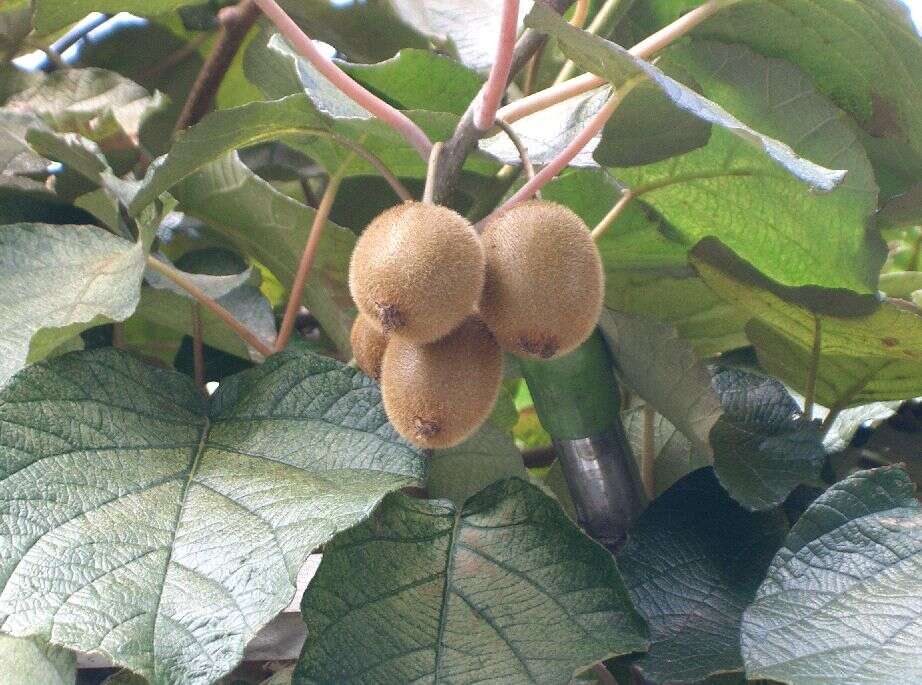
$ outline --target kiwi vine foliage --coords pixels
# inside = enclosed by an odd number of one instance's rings
[[[299,567],[322,544],[325,560],[301,602],[309,635],[296,668],[276,674],[273,683],[567,683],[572,677],[601,682],[600,661],[618,682],[687,683],[768,679],[789,684],[908,683],[922,678],[922,517],[914,487],[922,473],[917,462],[852,472],[842,457],[857,428],[922,395],[922,42],[903,5],[890,0],[722,0],[716,13],[647,62],[624,50],[702,4],[696,0],[622,0],[605,21],[593,23],[607,2],[591,1],[586,32],[539,0],[520,3],[522,26],[551,35],[533,79],[535,91],[549,87],[567,60],[618,87],[642,78],[591,142],[541,192],[594,228],[629,188],[634,197],[596,242],[606,282],[598,327],[629,400],[621,408],[625,434],[649,479],[651,501],[614,557],[582,532],[559,465],[526,469],[522,457],[548,451],[552,421],[538,414],[519,365],[507,358],[496,404],[483,427],[456,448],[423,452],[403,440],[386,419],[380,387],[347,362],[355,310],[348,284],[349,258],[365,226],[400,199],[355,144],[372,154],[419,199],[428,165],[400,135],[334,88],[262,18],[249,29],[216,90],[213,112],[176,137],[174,125],[218,38],[220,3],[163,0],[9,0],[0,9],[0,682],[75,682],[74,652],[99,652],[126,670],[117,679],[198,685],[221,681],[242,661],[247,642],[292,600]],[[345,6],[310,0],[280,2],[299,26],[337,49],[339,68],[415,122],[433,142],[449,140],[485,79],[495,52],[496,3],[485,0],[376,0]],[[265,359],[189,293],[145,265],[156,258],[271,348],[327,176],[344,174],[300,300],[309,311],[290,347]],[[521,185],[518,154],[504,135],[489,133],[468,157],[448,205],[476,222]],[[537,167],[552,162],[603,108],[608,92],[595,89],[512,123]],[[68,27],[94,11],[143,17],[109,24],[69,49]],[[206,398],[191,379],[196,370],[220,388]],[[193,337],[200,327],[205,352],[197,364]]]

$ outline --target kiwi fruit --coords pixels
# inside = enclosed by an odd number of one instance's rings
[[[478,236],[469,222],[451,209],[437,205],[409,202],[384,211],[370,223],[357,242],[350,262],[349,283],[352,296],[360,312],[384,333],[419,343],[433,342],[449,334],[474,312],[483,287],[485,271],[483,250]]]
[[[604,292],[604,275],[600,256],[586,224],[569,208],[549,201],[534,200],[517,205],[491,222],[482,235],[487,267],[486,282],[478,311],[505,351],[527,358],[548,359],[570,352],[587,339],[595,327],[602,308]]]
[[[397,338],[390,339],[382,364],[381,381],[384,406],[391,423],[404,438],[421,447],[430,449],[451,447],[461,442],[472,434],[490,414],[498,393],[502,377],[502,354],[494,337],[479,318],[469,317],[451,334],[433,343],[417,344]]]
[[[351,331],[350,339],[353,355],[358,366],[366,375],[373,379],[378,380],[380,376],[382,361],[387,344],[387,336],[376,327],[364,315],[359,314],[356,318]]]

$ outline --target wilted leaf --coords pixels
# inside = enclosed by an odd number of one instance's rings
[[[696,683],[713,674],[740,671],[744,668],[739,645],[740,623],[744,609],[752,600],[771,558],[782,542],[786,527],[782,513],[751,514],[733,502],[721,488],[711,469],[700,469],[681,480],[654,502],[631,529],[627,543],[618,556],[618,561],[633,601],[650,626],[652,647],[635,665],[651,683]]]
[[[359,373],[327,358],[295,351],[275,355],[260,367],[226,379],[208,403],[187,376],[142,365],[133,356],[110,349],[66,356],[25,369],[0,394],[0,499],[7,514],[0,535],[0,618],[5,632],[17,635],[39,635],[79,651],[100,651],[156,683],[210,684],[234,667],[252,636],[292,599],[297,571],[314,548],[369,515],[386,492],[415,482],[424,472],[420,455],[401,441],[386,421],[377,388]]]
[[[340,682],[420,682],[434,680],[457,683],[564,683],[577,671],[601,659],[646,648],[645,629],[629,602],[616,566],[606,551],[581,533],[551,498],[521,480],[511,479],[494,484],[457,509],[442,501],[420,501],[401,495],[390,496],[372,519],[339,537],[325,549],[323,561],[301,604],[309,636],[293,681],[298,684]]]
[[[745,612],[742,625],[742,649],[748,676],[795,684],[884,683],[909,683],[922,678],[922,634],[919,617],[922,612],[922,513],[909,477],[901,468],[888,467],[857,473],[831,487],[814,502],[793,527],[782,549],[778,552],[751,606]]]

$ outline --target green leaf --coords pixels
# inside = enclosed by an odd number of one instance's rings
[[[300,103],[300,125],[320,127],[339,136],[354,140],[376,155],[399,177],[425,178],[426,163],[404,138],[345,95],[296,52],[276,33],[268,39],[268,44],[251,50],[247,64],[247,77],[260,87],[267,98],[280,98],[286,102],[292,94],[306,95],[309,101]],[[311,136],[287,136],[286,142],[316,160],[327,170],[338,169],[344,162],[349,161],[346,172],[351,175],[368,175],[377,173],[371,165],[360,159],[348,161],[349,150],[321,135],[322,131]],[[425,131],[431,140],[447,140],[452,134],[460,118],[441,103],[435,98],[425,109],[409,110],[404,113]],[[498,169],[496,162],[478,153],[469,157],[465,168],[480,174],[492,176]]]
[[[390,59],[376,64],[355,64],[339,61],[338,65],[353,78],[399,109],[440,111],[463,115],[470,103],[478,93],[482,83],[482,78],[454,60],[427,50],[405,49]]]
[[[6,60],[12,58],[21,48],[24,40],[32,30],[30,0],[7,0],[0,9],[0,59]],[[0,86],[1,91],[4,86]]]
[[[787,145],[755,131],[734,117],[717,104],[699,95],[693,90],[671,78],[649,63],[634,57],[626,50],[615,44],[574,27],[542,3],[536,3],[525,20],[525,25],[555,37],[568,57],[587,70],[605,76],[616,88],[635,78],[646,77],[660,89],[677,107],[725,130],[764,153],[791,174],[805,182],[812,188],[828,191],[836,187],[843,179],[845,172],[827,169],[799,156]],[[690,70],[691,75],[700,81],[697,74]]]
[[[0,224],[24,223],[74,224],[93,223],[92,216],[57,197],[55,193],[42,183],[24,177],[0,173]]]
[[[4,266],[0,275],[0,387],[25,365],[33,336],[41,330],[60,329],[53,334],[60,343],[87,328],[105,321],[122,321],[132,314],[137,304],[145,262],[145,251],[142,243],[131,243],[94,226],[31,224],[0,225],[0,261]],[[45,346],[55,347],[46,336]]]
[[[26,141],[26,134],[33,126],[41,126],[42,121],[32,114],[15,111],[3,107],[0,111],[0,172],[7,174],[34,174],[43,173],[47,166],[47,161],[35,154]]]
[[[219,237],[241,253],[262,263],[285,285],[290,288],[315,214],[314,210],[282,194],[243,165],[236,154],[226,154],[174,187],[172,192],[186,213],[208,223]],[[348,288],[348,262],[355,240],[353,233],[328,221],[319,244],[311,277],[304,288],[302,300],[340,350],[348,353],[350,332],[354,316],[354,308]]]
[[[359,373],[331,359],[292,350],[273,356],[263,365],[224,380],[207,404],[189,377],[143,365],[129,354],[108,349],[70,355],[23,370],[0,394],[0,500],[6,513],[0,536],[0,618],[4,631],[16,635],[39,635],[77,651],[102,651],[155,683],[210,684],[232,669],[255,633],[292,600],[298,570],[314,548],[368,516],[387,492],[417,482],[425,470],[420,454],[401,441],[386,420],[377,388]]]
[[[724,412],[718,395],[711,382],[711,374],[694,353],[689,343],[678,336],[673,327],[650,320],[628,316],[604,309],[599,324],[614,357],[621,377],[633,391],[659,411],[690,440],[695,451],[710,458],[713,454],[709,441],[710,430]]]
[[[740,671],[744,668],[738,640],[743,609],[752,601],[772,557],[783,541],[786,527],[782,513],[751,514],[732,501],[720,487],[711,469],[699,469],[674,485],[647,509],[630,531],[628,542],[617,557],[634,604],[650,625],[652,649],[633,664],[649,683],[696,683],[714,674]]]
[[[142,16],[154,16],[187,4],[194,4],[199,0],[34,0],[34,22],[36,30],[39,34],[47,34],[81,20],[93,12],[113,14],[123,11]]]
[[[711,430],[710,441],[713,448],[715,471],[720,481],[735,500],[750,510],[761,510],[778,506],[799,484],[819,482],[826,455],[818,425],[800,420],[800,408],[781,383],[773,379],[734,369],[721,369],[712,380],[725,411]]]
[[[0,663],[2,663],[2,678],[5,685],[74,685],[76,681],[76,659],[74,654],[66,650],[43,644],[36,640],[15,638],[0,635]]]
[[[60,70],[53,72],[41,81],[9,98],[5,107],[35,114],[51,128],[60,132],[76,132],[98,143],[104,148],[131,146],[130,138],[137,136],[143,118],[163,104],[160,94],[150,95],[146,89],[115,72],[94,68]]]
[[[675,228],[641,199],[627,206],[614,226],[597,241],[606,276],[605,305],[615,311],[630,315],[651,317],[675,326],[681,337],[689,341],[700,356],[710,355],[743,346],[747,343],[743,330],[747,317],[712,293],[687,264],[687,248]],[[597,225],[621,195],[621,187],[606,170],[579,169],[567,172],[547,184],[541,191],[544,198],[564,204],[573,210],[590,226]]]
[[[669,221],[682,241],[689,246],[708,236],[715,236],[767,276],[785,286],[815,285],[866,294],[876,292],[876,281],[884,253],[876,233],[868,233],[867,222],[877,203],[877,189],[871,168],[854,126],[843,113],[814,91],[812,83],[793,66],[780,60],[766,59],[741,46],[701,42],[669,49],[664,68],[673,63],[695,76],[704,93],[762,131],[792,143],[797,152],[826,165],[849,170],[845,180],[833,193],[818,194],[779,171],[775,164],[715,126],[708,145],[677,158],[648,166],[617,169],[613,172]]]
[[[319,570],[303,598],[302,609],[309,635],[292,683],[366,682],[370,683],[443,682],[563,683],[582,668],[607,657],[642,650],[647,646],[644,627],[631,606],[611,555],[580,532],[551,498],[522,480],[512,479],[493,484],[457,510],[444,501],[420,501],[401,495],[390,496],[371,520],[338,537],[326,548]]]
[[[802,514],[769,568],[768,574],[742,621],[742,649],[748,677],[769,679],[783,683],[820,685],[844,683],[909,683],[922,678],[922,637],[919,598],[922,594],[922,511],[907,473],[897,466],[856,473],[829,488]]]
[[[856,119],[866,133],[865,140],[873,156],[895,163],[911,179],[922,173],[922,43],[904,5],[890,0],[858,0],[846,2],[816,2],[812,0],[766,0],[758,2],[741,2],[723,9],[695,30],[695,35],[732,43],[744,43],[760,53],[785,59],[798,65],[816,84],[817,89]],[[646,25],[653,29],[666,24],[698,2],[685,0],[653,0],[636,6],[637,10],[649,12]]]
[[[816,402],[837,409],[880,401],[922,396],[922,314],[912,304],[896,300],[870,301],[870,307],[857,308],[848,303],[841,305],[833,295],[818,296],[814,305],[842,311],[838,314],[816,312],[783,299],[777,293],[786,293],[735,259],[734,255],[715,242],[705,241],[694,250],[693,261],[699,274],[718,295],[754,317],[746,326],[747,335],[757,349],[762,367],[803,394],[810,369],[814,364],[813,352],[816,323],[820,325],[819,355],[816,364]]]

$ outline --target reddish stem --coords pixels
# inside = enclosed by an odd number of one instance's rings
[[[314,43],[274,0],[254,0],[266,16],[272,21],[282,34],[307,60],[340,91],[403,136],[411,146],[415,148],[424,160],[428,159],[432,144],[425,133],[403,113],[385,102],[360,85],[335,65],[333,61],[320,52]]]
[[[474,117],[474,126],[481,131],[486,131],[490,129],[494,122],[498,108],[506,89],[511,67],[517,29],[519,4],[518,0],[504,0],[501,22],[496,54],[485,88],[482,90],[479,105],[476,109]]]

